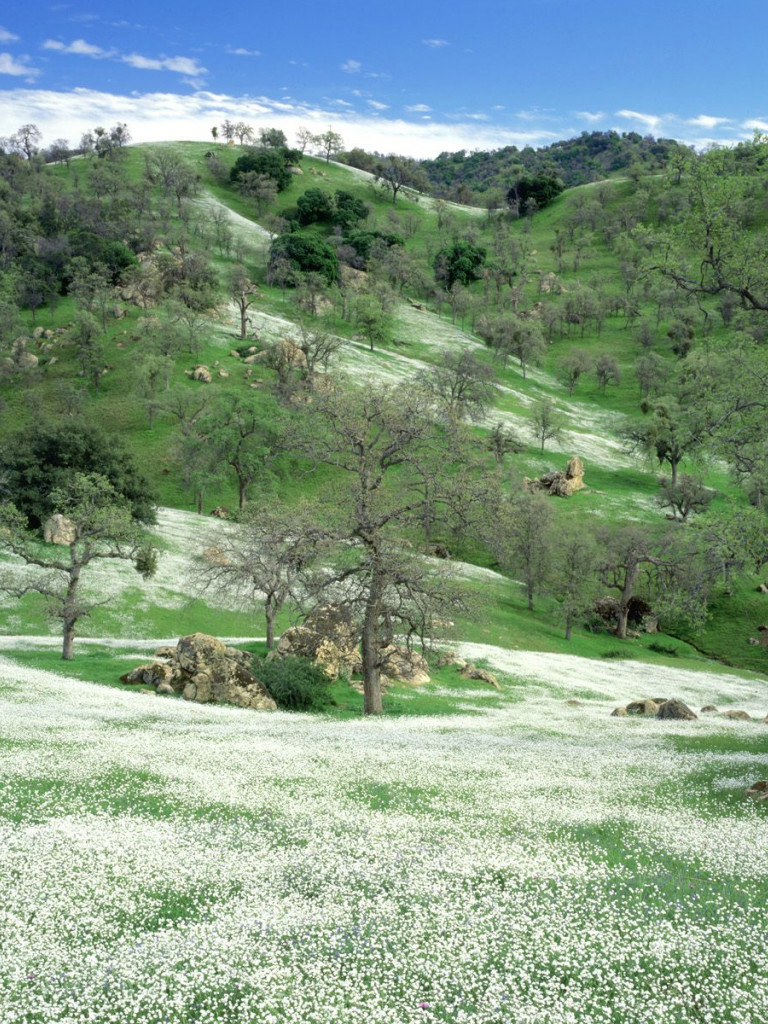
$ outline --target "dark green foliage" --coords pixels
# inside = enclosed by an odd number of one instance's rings
[[[331,222],[334,217],[334,204],[330,194],[318,188],[309,188],[297,200],[298,220],[302,226],[320,222]]]
[[[294,268],[303,273],[316,273],[322,275],[330,284],[337,280],[339,271],[337,255],[331,246],[321,239],[298,232],[279,236],[271,245],[271,263],[282,257],[286,258]]]
[[[494,151],[442,153],[435,159],[420,162],[438,196],[467,203],[493,189],[507,190],[510,182],[522,174],[536,174],[547,171],[562,179],[567,188],[604,178],[633,164],[642,166],[647,173],[663,169],[671,158],[684,147],[672,140],[642,136],[634,132],[596,131],[540,148],[507,146]],[[355,151],[350,151],[345,162],[372,171]]]
[[[350,193],[342,190],[337,190],[334,195],[334,201],[335,211],[333,221],[341,227],[346,230],[358,222],[367,218],[369,214],[369,209],[363,201],[357,198]]]
[[[87,230],[77,230],[70,233],[68,237],[72,256],[79,256],[87,259],[91,270],[96,270],[106,266],[113,283],[116,283],[121,273],[130,266],[138,265],[138,260],[132,251],[121,241],[108,239]]]
[[[440,250],[435,257],[434,266],[437,279],[443,283],[448,291],[457,281],[465,286],[478,279],[480,275],[480,270],[485,261],[486,249],[464,240],[456,240],[450,245]]]
[[[297,657],[276,658],[269,661],[256,657],[253,662],[253,673],[265,687],[280,709],[291,711],[316,711],[321,710],[334,703],[329,691],[330,680],[323,670],[308,659]]]
[[[230,173],[230,180],[235,184],[242,174],[249,171],[267,175],[273,179],[276,183],[278,191],[283,191],[290,183],[292,176],[289,167],[299,162],[301,155],[298,151],[281,147],[276,148],[251,149],[237,159]]]
[[[117,493],[128,501],[133,519],[148,524],[155,521],[157,498],[148,482],[117,438],[90,424],[68,422],[64,424],[44,424],[11,438],[0,456],[0,467],[5,481],[4,494],[27,518],[30,526],[39,526],[55,511],[50,496],[55,489],[64,486],[75,473],[97,473],[106,478]]]
[[[549,205],[565,188],[564,182],[551,172],[544,172],[534,175],[527,175],[519,178],[513,186],[507,191],[507,201],[510,206],[516,205],[519,213],[530,213]]]
[[[366,264],[371,255],[372,248],[377,241],[388,247],[397,246],[403,246],[405,243],[403,238],[397,234],[378,231],[356,231],[345,237],[344,242],[355,250]]]

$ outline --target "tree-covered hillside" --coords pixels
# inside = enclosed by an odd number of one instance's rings
[[[303,594],[348,602],[372,679],[393,636],[489,632],[499,643],[595,654],[620,649],[651,659],[692,654],[688,642],[733,663],[763,669],[761,570],[768,560],[764,510],[768,463],[763,431],[766,377],[765,140],[698,156],[684,148],[635,137],[587,136],[537,153],[503,151],[499,162],[478,154],[442,164],[470,165],[506,191],[498,201],[470,209],[418,191],[419,168],[399,157],[372,158],[373,173],[307,155],[276,131],[250,141],[126,146],[124,131],[112,143],[44,163],[33,148],[0,154],[1,495],[36,528],[48,506],[25,513],[30,487],[58,496],[62,473],[90,479],[98,472],[73,437],[119,438],[132,487],[140,480],[147,503],[207,512],[220,505],[247,524],[268,508],[318,545],[313,579],[302,577]],[[627,168],[619,178],[560,190],[550,183]],[[139,630],[156,614],[133,596],[122,612]],[[18,606],[31,624],[42,612],[30,594]],[[290,587],[277,613],[278,628],[287,622],[295,592]],[[136,501],[114,475],[110,501]],[[570,456],[580,457],[586,470],[562,479]],[[440,573],[421,556],[451,555]],[[108,611],[93,611],[96,628],[109,629]],[[657,618],[667,637],[644,632]],[[501,572],[485,585],[474,572]]]

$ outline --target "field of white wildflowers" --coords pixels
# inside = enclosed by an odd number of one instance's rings
[[[766,774],[768,726],[720,720],[678,723],[611,719],[610,702],[596,694],[581,707],[569,707],[538,679],[501,710],[428,718],[346,721],[208,707],[106,688],[14,665],[0,657],[0,1022],[44,1022],[116,1024],[426,1024],[439,1021],[455,1024],[763,1024],[768,1018],[768,949],[765,918],[768,871],[766,810],[743,799],[743,787]],[[690,674],[685,685],[707,700],[712,692],[711,677]],[[720,686],[740,695],[745,681],[722,678]]]

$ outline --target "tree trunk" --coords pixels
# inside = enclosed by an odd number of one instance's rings
[[[276,610],[269,597],[265,604],[266,634],[266,642],[267,650],[270,651],[274,649],[274,621]]]
[[[364,697],[364,715],[374,715],[383,713],[379,663],[378,632],[378,624],[381,596],[381,581],[374,573],[365,610],[362,633],[362,650]]]
[[[565,630],[565,640],[570,641],[572,637],[572,624],[573,618],[569,613],[566,617]]]
[[[69,578],[65,600],[62,611],[63,637],[62,660],[72,660],[75,630],[78,617],[76,610],[75,601],[81,568],[81,564],[72,564],[69,570]],[[75,545],[71,544],[69,549],[73,563],[75,559]]]
[[[627,635],[628,623],[629,605],[622,603],[619,608],[617,616],[617,625],[616,634],[618,639],[626,639]]]
[[[62,660],[73,660],[73,652],[75,629],[75,623],[65,619],[63,629],[63,639]]]

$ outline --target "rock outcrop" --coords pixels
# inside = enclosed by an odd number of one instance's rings
[[[358,646],[357,632],[351,616],[347,610],[335,605],[324,605],[312,612],[301,625],[289,628],[281,636],[277,646],[277,654],[281,656],[295,656],[308,658],[320,666],[331,680],[335,680],[340,676],[348,676],[363,669]]]
[[[77,525],[71,520],[59,513],[55,513],[44,523],[43,530],[44,543],[67,546],[73,543],[77,540]]]
[[[530,493],[544,493],[555,496],[568,497],[585,486],[584,479],[584,463],[577,455],[567,461],[565,471],[551,471],[538,478],[525,478],[523,482],[524,490]]]
[[[185,699],[203,703],[226,703],[257,710],[276,710],[276,705],[265,688],[250,671],[251,658],[249,654],[227,646],[217,638],[200,633],[195,633],[181,638],[175,648],[163,647],[155,651],[156,657],[165,659],[141,665],[120,677],[123,683],[155,686],[156,692],[181,694]]]

